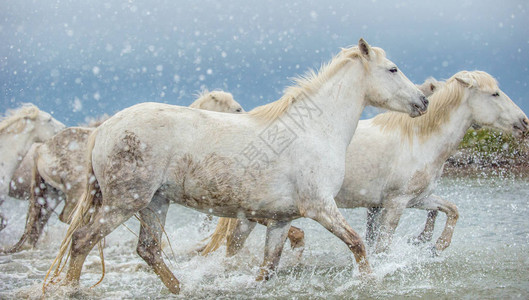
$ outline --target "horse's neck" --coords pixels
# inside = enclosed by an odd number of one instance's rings
[[[445,162],[452,153],[457,149],[465,134],[472,124],[472,115],[467,105],[462,101],[461,105],[453,110],[447,123],[443,124],[440,130],[430,136],[427,141],[424,142],[424,146],[430,151],[432,152],[432,158],[441,164]]]
[[[331,143],[341,148],[346,149],[351,140],[365,105],[363,83],[361,72],[354,72],[349,68],[358,68],[359,64],[348,63],[344,67],[328,80],[322,84],[320,88],[291,105],[287,111],[286,116],[295,126],[299,130],[296,134],[306,134],[310,136],[328,137]]]

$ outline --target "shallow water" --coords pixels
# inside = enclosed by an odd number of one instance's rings
[[[437,194],[458,204],[460,215],[451,246],[437,257],[430,255],[429,248],[443,228],[446,217],[441,213],[438,218],[434,239],[430,244],[415,246],[406,242],[420,232],[426,218],[426,212],[410,209],[406,211],[397,230],[390,252],[383,255],[368,255],[375,275],[368,281],[361,280],[353,257],[344,244],[314,221],[298,220],[292,223],[306,231],[306,248],[301,259],[298,253],[285,246],[277,276],[265,283],[254,282],[263,253],[265,228],[259,225],[251,235],[241,253],[231,258],[224,258],[224,247],[208,257],[200,257],[192,254],[201,239],[214,229],[214,224],[205,221],[204,215],[174,204],[169,211],[166,229],[174,251],[166,243],[164,250],[170,258],[168,265],[181,283],[181,292],[176,298],[336,298],[413,298],[417,297],[466,298],[529,298],[529,180],[499,177],[442,179]],[[81,279],[81,289],[75,292],[62,288],[53,288],[45,295],[50,298],[62,298],[66,296],[77,298],[164,298],[173,297],[135,252],[136,237],[122,226],[107,237],[105,251],[106,273],[103,283],[92,289],[88,288],[99,280],[101,272],[98,251],[92,251],[85,264]],[[67,228],[53,216],[36,250],[25,250],[17,254],[0,256],[0,298],[40,297],[42,281],[49,265],[55,256],[60,240]],[[0,247],[5,247],[15,242],[22,231],[27,203],[10,199],[5,203],[4,211],[13,211],[8,227],[0,233]],[[363,235],[365,231],[365,209],[341,210],[353,228]],[[126,225],[136,233],[139,229],[138,221],[130,220]]]

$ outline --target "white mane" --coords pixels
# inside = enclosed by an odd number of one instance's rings
[[[19,121],[25,118],[32,119],[36,119],[40,111],[35,105],[28,103],[24,104],[19,108],[7,111],[5,117],[3,117],[0,123],[0,134],[6,132],[14,123],[21,124],[17,121]],[[10,132],[13,133],[18,133],[22,131],[24,127],[23,124],[11,129]]]
[[[255,108],[248,113],[264,120],[269,121],[276,119],[284,113],[294,103],[302,99],[311,94],[320,87],[343,67],[347,63],[354,59],[360,59],[366,69],[368,65],[357,46],[344,49],[328,63],[323,65],[317,73],[313,70],[309,70],[305,75],[292,79],[296,85],[288,87],[285,91],[284,95],[277,101],[261,106]],[[376,47],[371,47],[379,60],[386,57],[384,50]]]
[[[434,92],[430,97],[430,104],[426,114],[417,118],[411,118],[405,114],[393,112],[389,112],[381,114],[373,118],[373,124],[381,127],[383,131],[387,132],[392,131],[400,131],[402,135],[411,142],[415,136],[422,141],[426,140],[430,135],[438,131],[450,118],[451,112],[462,103],[465,86],[458,81],[458,78],[466,78],[470,79],[472,83],[468,88],[475,87],[493,93],[497,88],[497,83],[495,79],[487,73],[480,71],[461,71],[452,76],[439,90]]]

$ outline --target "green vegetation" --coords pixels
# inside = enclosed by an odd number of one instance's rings
[[[470,149],[478,153],[489,156],[497,156],[499,155],[513,158],[528,151],[528,148],[524,140],[516,139],[512,135],[500,133],[489,129],[478,129],[480,130],[469,129],[463,139],[458,149]]]
[[[448,165],[455,167],[467,167],[472,165],[479,168],[523,166],[527,165],[529,154],[529,148],[527,136],[522,139],[518,139],[509,134],[504,134],[488,129],[478,129],[480,130],[469,129],[459,146],[458,152],[453,155],[448,161]]]

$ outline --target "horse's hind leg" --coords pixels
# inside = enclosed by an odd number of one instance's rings
[[[110,200],[103,197],[105,201],[103,202],[104,208],[98,208],[89,223],[79,228],[73,233],[71,246],[70,263],[65,280],[67,284],[78,284],[81,273],[82,267],[87,256],[94,246],[99,243],[102,239],[131,217],[135,213],[145,206],[152,197],[152,194],[146,194],[136,200],[124,201],[124,199],[134,199],[132,198],[122,198],[122,195],[116,196],[112,196]],[[104,205],[112,202],[113,205]],[[138,199],[148,199],[145,201]]]
[[[154,271],[165,285],[172,293],[176,294],[180,291],[179,282],[163,261],[161,245],[163,229],[169,205],[169,201],[165,198],[156,194],[150,204],[145,208],[140,210],[141,224],[139,239],[137,247],[137,252]]]
[[[431,195],[420,203],[414,206],[414,208],[424,209],[429,210],[439,210],[445,213],[447,216],[445,227],[441,235],[436,242],[435,247],[437,251],[441,251],[447,248],[451,243],[451,241],[456,224],[459,217],[457,206],[453,203],[442,198],[436,195]]]
[[[74,184],[65,194],[65,201],[63,209],[59,215],[59,219],[61,222],[69,224],[71,215],[72,215],[74,210],[77,203],[82,197],[85,189],[84,185]]]
[[[264,256],[264,260],[261,266],[260,273],[256,279],[257,281],[268,280],[278,264],[280,259],[284,244],[286,240],[290,227],[291,221],[286,221],[268,220],[266,239],[265,246]]]
[[[435,222],[438,214],[438,210],[428,210],[427,219],[423,231],[414,239],[414,243],[417,244],[423,243],[431,241],[433,234],[433,233],[435,226]]]
[[[288,238],[290,242],[291,246],[291,249],[298,249],[298,248],[302,251],[305,245],[304,238],[304,231],[301,229],[297,227],[293,226],[291,226],[288,232]],[[267,226],[268,226],[269,219],[255,219],[256,222],[262,225]]]
[[[293,226],[291,226],[288,233],[288,238],[290,242],[292,250],[293,249],[300,249],[300,254],[301,254],[304,248],[305,244],[304,235],[304,231],[301,229],[297,227]]]

